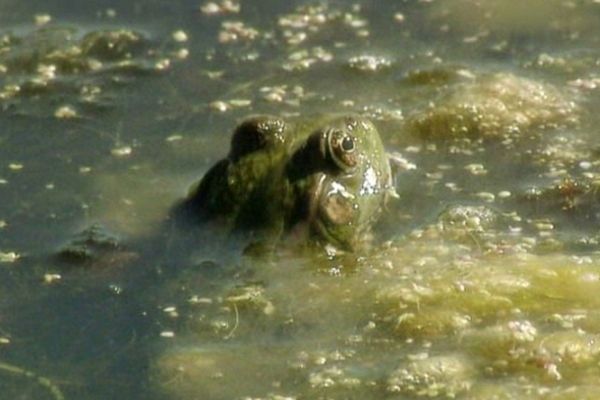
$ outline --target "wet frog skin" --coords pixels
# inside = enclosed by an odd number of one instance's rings
[[[243,121],[234,131],[228,156],[215,164],[205,175],[182,203],[188,218],[204,221],[215,221],[229,230],[250,232],[263,238],[278,239],[286,232],[296,237],[306,237],[323,244],[330,244],[341,249],[351,250],[368,241],[372,225],[376,222],[388,197],[395,194],[391,181],[390,165],[377,130],[369,120],[358,115],[322,117],[314,121],[292,123],[274,116],[254,116]]]

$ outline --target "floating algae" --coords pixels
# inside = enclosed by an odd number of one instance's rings
[[[472,138],[513,136],[519,134],[523,134],[532,129],[546,129],[576,124],[578,120],[578,105],[559,89],[549,84],[521,77],[508,73],[499,73],[478,76],[471,81],[450,85],[444,95],[430,108],[412,115],[408,121],[408,129],[420,137],[438,139],[464,137]]]

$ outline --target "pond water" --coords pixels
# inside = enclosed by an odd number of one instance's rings
[[[0,4],[0,387],[4,399],[396,399],[443,398],[476,399],[597,399],[600,395],[600,208],[597,197],[600,177],[600,2],[596,0],[540,0],[300,1],[170,0],[123,1],[3,0]],[[211,241],[211,231],[199,240],[179,237],[165,222],[170,208],[211,166],[228,152],[231,131],[247,114],[275,114],[291,120],[309,119],[323,113],[359,113],[374,121],[394,162],[397,199],[388,204],[371,248],[352,253],[308,252],[283,249],[265,257],[245,256],[237,246]]]

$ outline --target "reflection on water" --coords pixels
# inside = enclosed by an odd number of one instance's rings
[[[596,303],[599,281],[598,193],[600,168],[596,130],[600,100],[599,1],[517,1],[329,2],[141,1],[118,5],[104,0],[82,3],[27,0],[0,4],[0,258],[0,388],[7,398],[66,399],[155,399],[447,398],[480,399],[499,398],[590,399],[599,397],[600,327]],[[390,203],[373,249],[330,257],[319,249],[308,254],[286,246],[265,257],[245,257],[234,243],[215,242],[212,231],[186,237],[169,226],[169,209],[211,165],[226,154],[232,129],[245,115],[262,113],[305,118],[325,112],[356,112],[372,118],[395,160],[397,201]]]

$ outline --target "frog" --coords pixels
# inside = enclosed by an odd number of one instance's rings
[[[254,115],[246,118],[234,129],[228,154],[212,166],[178,206],[188,220],[196,222],[213,222],[231,232],[248,232],[261,239],[278,241],[285,237],[302,238],[309,242],[332,247],[340,250],[353,251],[372,242],[372,227],[376,223],[390,198],[397,197],[393,182],[390,162],[377,128],[368,118],[357,115],[324,115],[310,120],[291,120],[271,115]]]

